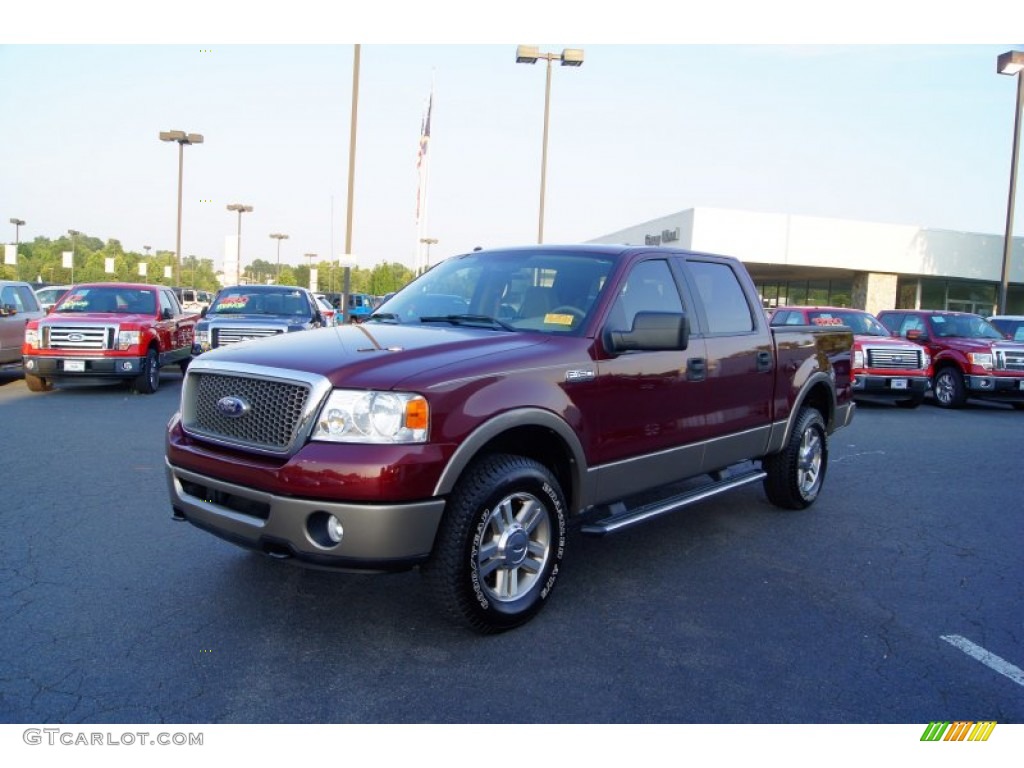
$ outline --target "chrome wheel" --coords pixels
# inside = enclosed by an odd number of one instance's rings
[[[551,524],[545,507],[533,494],[517,493],[503,499],[488,515],[482,525],[480,545],[477,556],[477,570],[483,592],[491,599],[501,602],[513,601],[530,592],[536,585],[551,555]]]
[[[800,445],[798,461],[798,483],[801,495],[807,498],[812,498],[816,495],[821,479],[821,468],[824,451],[823,441],[817,428],[809,426],[803,433]]]

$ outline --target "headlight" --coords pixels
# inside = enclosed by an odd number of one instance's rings
[[[321,410],[312,436],[313,440],[353,443],[423,443],[427,440],[429,421],[429,408],[425,398],[417,394],[348,390],[334,390]]]
[[[992,370],[993,366],[993,355],[990,353],[968,353],[968,358],[973,365],[980,367],[986,370]]]
[[[204,346],[209,344],[210,340],[210,334],[209,330],[196,330],[194,334],[194,342]]]
[[[117,343],[117,350],[126,350],[139,344],[140,334],[140,330],[120,330],[118,334]]]
[[[853,367],[856,369],[862,369],[864,366],[864,355],[863,350],[859,349],[854,351],[853,358]]]
[[[27,329],[25,330],[24,341],[31,349],[39,349],[39,334],[37,329]]]

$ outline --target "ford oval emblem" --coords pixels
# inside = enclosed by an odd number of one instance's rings
[[[84,335],[80,333],[70,333],[67,337],[68,340],[72,342],[80,342],[84,340]]]
[[[238,418],[244,416],[250,409],[249,403],[241,397],[233,396],[225,396],[217,401],[216,408],[222,415],[232,418]]]

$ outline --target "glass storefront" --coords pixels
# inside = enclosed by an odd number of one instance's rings
[[[803,305],[847,307],[851,306],[852,288],[852,280],[844,279],[829,280],[756,281],[756,286],[765,309],[772,309],[778,306],[798,306]]]

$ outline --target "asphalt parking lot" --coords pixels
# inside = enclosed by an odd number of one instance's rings
[[[16,371],[0,372],[0,491],[0,723],[921,723],[954,719],[1024,723],[1024,653],[1020,645],[1024,536],[1019,495],[1024,413],[976,402],[962,411],[863,404],[851,427],[835,435],[825,489],[814,508],[784,513],[769,505],[758,484],[605,539],[571,536],[559,588],[542,615],[522,629],[482,638],[445,623],[431,607],[417,572],[380,576],[320,573],[248,553],[171,518],[162,464],[164,426],[176,408],[181,376],[165,371],[158,393],[145,397],[118,386],[72,388],[32,395]]]

